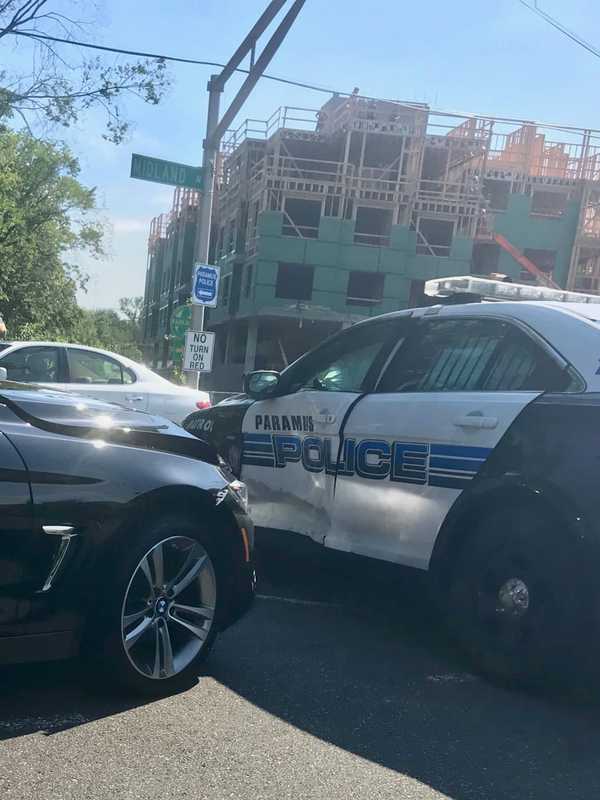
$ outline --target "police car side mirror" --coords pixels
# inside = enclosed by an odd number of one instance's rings
[[[280,381],[280,373],[273,371],[260,370],[252,372],[244,375],[244,392],[254,399],[264,399],[276,396]]]
[[[7,380],[7,369],[3,367],[0,367],[0,381],[4,381]]]

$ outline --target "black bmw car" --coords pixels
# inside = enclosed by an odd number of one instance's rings
[[[213,448],[166,420],[107,404],[57,392],[0,382],[0,663],[58,659],[80,654],[97,669],[100,680],[112,679],[144,693],[164,693],[185,684],[207,656],[218,632],[236,620],[250,605],[254,591],[253,528],[247,513],[245,486],[232,475]]]

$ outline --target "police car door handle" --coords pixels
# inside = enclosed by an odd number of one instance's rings
[[[458,418],[454,420],[454,425],[462,428],[485,429],[493,429],[497,427],[498,423],[498,418],[496,417],[485,416],[478,414],[470,414]]]

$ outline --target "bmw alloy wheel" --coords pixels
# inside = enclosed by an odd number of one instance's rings
[[[216,578],[213,563],[205,548],[197,540],[184,536],[173,536],[157,543],[140,560],[128,584],[121,610],[121,637],[124,650],[132,666],[145,677],[158,680],[171,678],[180,673],[196,658],[204,646],[212,629],[216,604]]]

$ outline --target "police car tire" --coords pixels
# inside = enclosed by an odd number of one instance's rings
[[[592,623],[590,593],[586,588],[585,569],[572,538],[536,509],[526,507],[498,510],[480,521],[467,540],[453,572],[447,606],[449,628],[479,670],[491,679],[503,684],[538,687],[560,684],[571,685],[578,680],[578,655]]]

